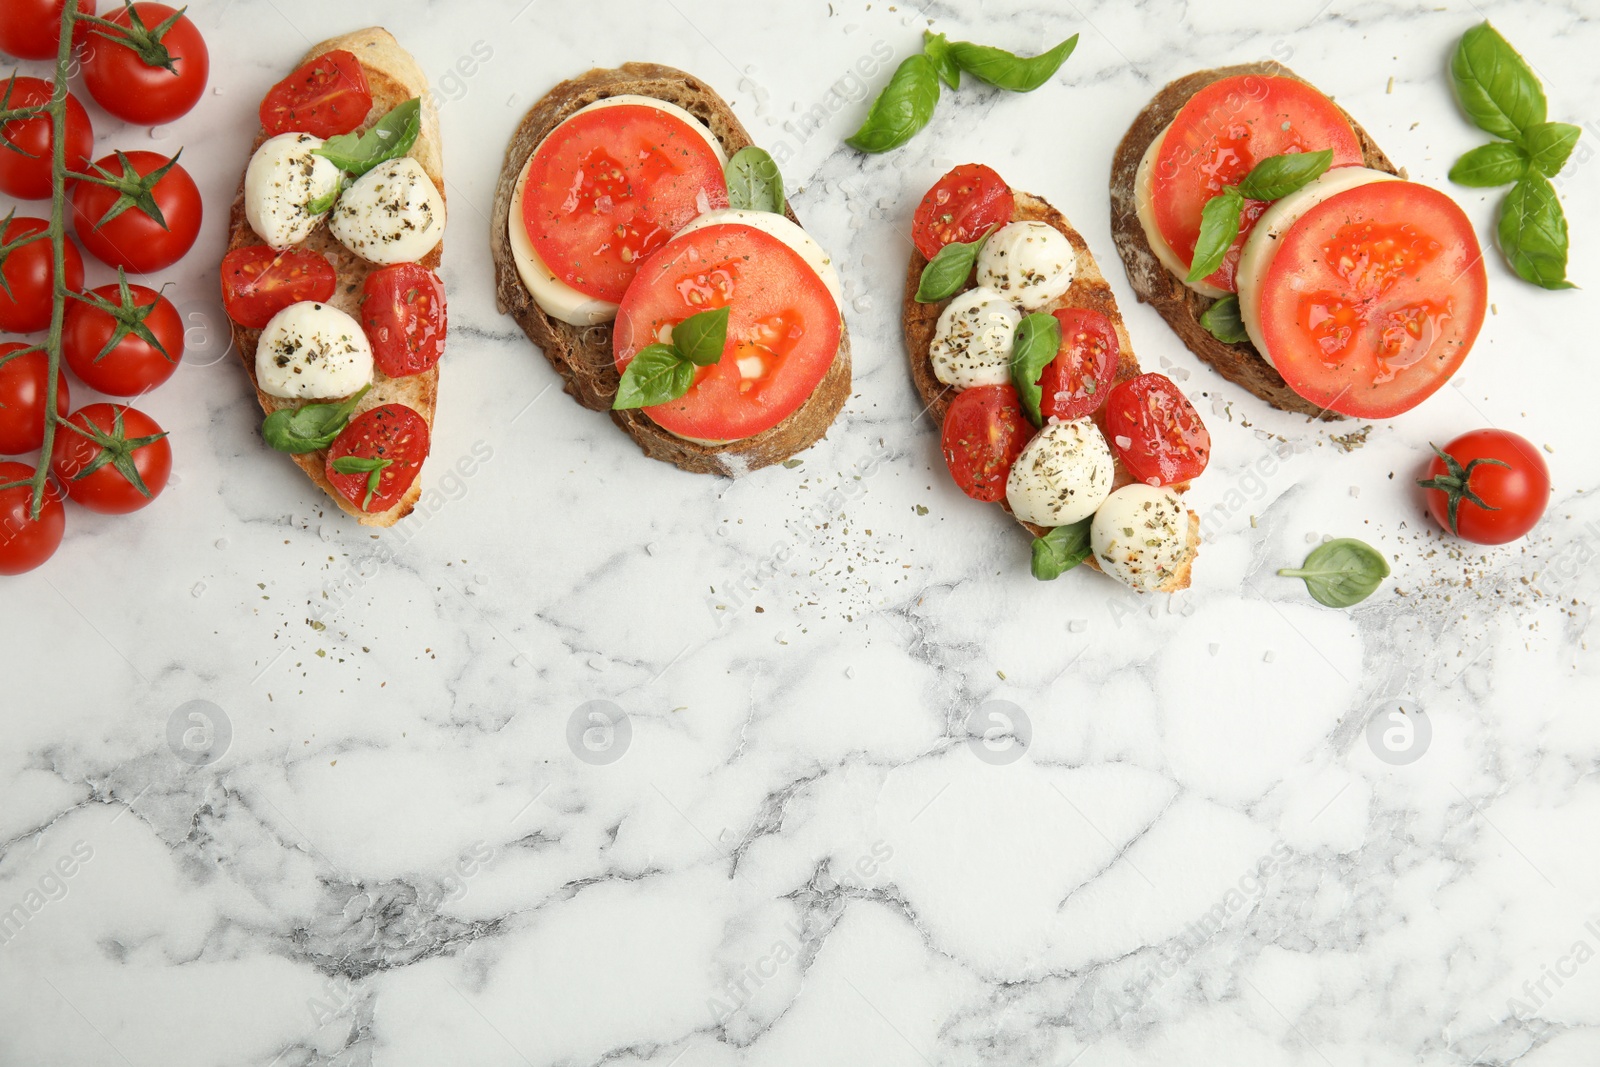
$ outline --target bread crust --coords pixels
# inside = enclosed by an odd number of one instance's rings
[[[420,96],[422,103],[421,130],[409,154],[419,162],[443,198],[442,151],[438,119],[426,78],[415,61],[386,30],[374,27],[332,38],[314,46],[295,64],[295,68],[331,51],[349,50],[361,61],[374,103],[362,126],[363,130],[400,103]],[[366,277],[379,267],[356,256],[338,242],[323,222],[299,248],[323,254],[335,267],[339,286],[329,304],[359,319],[359,300]],[[424,372],[394,380],[375,368],[372,387],[358,407],[357,414],[385,404],[402,403],[419,412],[431,430],[437,404],[438,365]],[[326,450],[288,456],[347,513],[364,526],[389,527],[411,512],[422,491],[420,474],[402,499],[386,511],[369,514],[344,497],[325,476]],[[230,322],[234,344],[253,383],[260,406],[268,414],[285,407],[298,407],[308,401],[275,397],[261,390],[256,378],[255,357],[260,332]],[[228,251],[264,244],[246,221],[243,176],[231,209]],[[443,241],[418,262],[436,272],[442,257]],[[251,146],[252,155],[268,137],[262,128]]]
[[[730,156],[753,141],[725,101],[704,82],[680,70],[658,64],[629,62],[616,69],[595,69],[558,85],[530,109],[511,138],[497,186],[491,218],[491,250],[495,266],[497,307],[513,318],[563,379],[565,391],[587,408],[605,412],[638,443],[644,454],[693,472],[737,476],[786,459],[822,438],[851,392],[851,364],[848,331],[841,316],[840,348],[829,370],[809,399],[779,424],[753,437],[722,445],[706,445],[684,440],[663,430],[640,410],[611,410],[619,382],[613,359],[611,323],[580,327],[558,321],[542,312],[520,279],[510,247],[508,219],[516,182],[532,153],[557,124],[598,99],[634,93],[676,104],[706,124]],[[786,208],[787,218],[800,224],[791,207]]]
[[[1230,345],[1215,338],[1200,322],[1200,317],[1215,301],[1192,290],[1162,265],[1150,246],[1137,215],[1135,177],[1146,150],[1193,95],[1218,80],[1241,75],[1273,75],[1305,81],[1286,67],[1271,61],[1204,70],[1173,81],[1160,91],[1134,120],[1114,155],[1110,178],[1111,226],[1114,242],[1124,264],[1131,287],[1141,302],[1150,304],[1196,356],[1213,367],[1223,377],[1277,408],[1331,421],[1343,417],[1297,395],[1248,340]],[[1358,122],[1341,108],[1359,139],[1366,167],[1397,175],[1397,169]]]

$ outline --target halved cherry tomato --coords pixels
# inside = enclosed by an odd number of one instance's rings
[[[1052,312],[1061,325],[1061,344],[1056,357],[1044,369],[1038,381],[1041,391],[1041,414],[1046,419],[1054,417],[1066,422],[1091,415],[1104,404],[1118,368],[1120,345],[1113,325],[1102,312],[1084,308],[1062,308]]]
[[[388,404],[371,409],[357,416],[337,437],[328,451],[325,469],[328,480],[350,501],[362,510],[373,513],[387,511],[401,500],[414,482],[429,451],[430,439],[428,424],[416,411],[402,404]],[[339,471],[340,460],[355,458],[365,470]]]
[[[171,470],[171,448],[164,431],[151,417],[132,407],[107,403],[93,403],[79,409],[56,429],[51,456],[51,470],[72,501],[93,511],[109,514],[123,514],[141,509],[155,499],[166,486]]]
[[[1206,468],[1211,447],[1210,435],[1196,409],[1169,378],[1159,373],[1146,373],[1114,386],[1107,399],[1106,426],[1113,448],[1136,480],[1157,486],[1185,482],[1198,476]]]
[[[48,357],[43,350],[25,351],[30,347],[20,342],[0,344],[0,455],[17,455],[39,449],[43,444],[48,376]],[[56,413],[64,417],[70,408],[70,393],[65,375],[58,371]]]
[[[925,258],[932,259],[945,245],[955,242],[971,242],[987,231],[1010,222],[1014,209],[1014,197],[1010,188],[994,170],[981,164],[962,164],[944,175],[922,199],[914,215],[912,237],[917,249]]]
[[[74,230],[86,250],[106,264],[137,273],[148,273],[164,269],[181,259],[193,245],[200,229],[203,209],[198,187],[180,163],[173,165],[150,191],[164,221],[159,223],[134,204],[107,218],[119,206],[123,195],[111,188],[85,180],[77,181],[71,195]],[[134,151],[123,153],[137,178],[146,178],[173,160],[154,152]],[[94,166],[123,180],[126,171],[115,153],[98,160]]]
[[[1445,383],[1466,357],[1482,325],[1487,305],[1487,280],[1482,254],[1470,220],[1449,196],[1415,182],[1375,182],[1336,195],[1304,214],[1280,239],[1278,249],[1261,282],[1260,319],[1262,337],[1272,362],[1296,394],[1334,411],[1359,418],[1388,418],[1415,407]]]
[[[699,213],[729,206],[723,166],[704,137],[684,121],[650,106],[623,104],[575,115],[555,128],[536,151],[530,163],[523,201],[524,224],[540,258],[558,278],[587,295],[619,303],[640,265]]]
[[[1528,439],[1509,431],[1490,428],[1469,432],[1450,441],[1430,462],[1426,478],[1419,483],[1425,488],[1428,507],[1435,521],[1464,540],[1483,545],[1500,545],[1524,536],[1538,523],[1549,503],[1551,488],[1548,468],[1537,447]]]
[[[119,284],[96,287],[88,293],[119,309],[117,315],[81,299],[69,302],[64,320],[62,350],[64,361],[84,383],[96,390],[112,396],[129,397],[144,394],[168,380],[176,371],[184,351],[184,329],[177,311],[167,298],[146,286],[128,285],[135,311],[123,310]],[[132,329],[133,319],[157,341],[160,347],[153,346]],[[113,338],[122,331],[124,315],[130,329],[112,344]]]
[[[42,113],[29,118],[12,120],[0,127],[0,167],[0,192],[19,199],[44,199],[52,196],[53,120],[49,114]],[[94,134],[89,116],[75,95],[68,91],[66,98],[66,129],[65,164],[68,171],[79,172],[84,168],[93,149]],[[48,105],[53,95],[53,84],[37,78],[12,76],[5,84],[10,89],[9,110]],[[0,95],[6,92],[5,86],[0,86]]]
[[[278,311],[301,301],[326,302],[334,296],[338,283],[336,269],[321,253],[304,249],[292,249],[276,252],[263,244],[233,250],[225,255],[221,267],[222,296],[226,312],[231,320],[248,329],[262,329]]]
[[[209,77],[209,53],[199,29],[176,9],[160,3],[140,2],[131,5],[149,38],[172,17],[178,16],[153,45],[153,50],[164,50],[164,65],[152,65],[126,40],[105,27],[91,27],[83,62],[83,80],[89,94],[109,113],[135,125],[154,126],[173,122],[191,110],[204,93]],[[107,20],[125,29],[134,26],[127,6],[110,13]],[[136,37],[142,33],[136,28],[131,31]]]
[[[615,361],[620,374],[640,349],[659,340],[663,331],[696,313],[730,306],[726,345],[719,363],[697,369],[694,383],[681,398],[641,410],[669,432],[700,441],[729,441],[747,438],[773,427],[806,402],[828,372],[838,351],[841,329],[839,309],[819,276],[790,246],[763,231],[736,222],[708,226],[674,238],[641,268],[621,303],[613,335]]]
[[[351,132],[363,124],[372,107],[372,96],[365,74],[357,57],[347,50],[334,50],[307,62],[269,90],[259,109],[260,121],[269,136],[290,132],[305,132],[324,138]]]
[[[369,274],[364,284],[360,305],[361,322],[372,347],[375,362],[382,372],[393,379],[422,372],[434,366],[442,356],[447,330],[447,312],[443,285],[433,272],[415,263],[403,263],[382,268]]]
[[[1007,480],[1013,464],[1035,431],[1022,409],[1015,388],[1008,384],[968,388],[958,393],[947,410],[941,432],[942,452],[953,479],[965,494],[980,501],[995,502],[1005,498]]]
[[[62,541],[65,522],[60,490],[54,482],[47,482],[41,511],[37,521],[31,517],[33,492],[30,485],[17,485],[0,490],[0,575],[18,575],[38,567],[52,556]],[[0,462],[0,486],[33,478],[37,468],[18,462]]]
[[[54,60],[58,53],[62,13],[66,0],[0,0],[0,51],[18,59],[39,60]],[[96,0],[81,0],[78,10],[80,15],[96,14]],[[80,22],[75,33],[75,46],[81,47],[89,24]]]
[[[1152,206],[1159,231],[1185,266],[1192,261],[1205,203],[1227,185],[1238,184],[1256,163],[1275,155],[1332,149],[1332,167],[1363,163],[1360,141],[1340,108],[1313,87],[1294,78],[1250,74],[1221,79],[1195,93],[1174,118],[1166,133],[1151,172]],[[1260,201],[1246,201],[1239,236],[1219,269],[1204,281],[1221,290],[1234,292],[1237,264],[1244,242],[1268,204]]]
[[[13,248],[0,259],[0,274],[5,284],[0,287],[0,332],[31,333],[48,329],[52,317],[55,279],[52,244],[47,238],[41,238]],[[49,224],[45,219],[30,217],[15,217],[0,234],[0,246],[5,246],[48,230]],[[74,292],[81,291],[84,283],[84,268],[81,253],[70,238],[64,239],[65,286]]]

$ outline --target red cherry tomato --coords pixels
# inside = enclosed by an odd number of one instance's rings
[[[337,273],[325,256],[311,250],[293,249],[277,252],[263,244],[229,251],[222,261],[221,276],[224,307],[230,319],[248,329],[263,329],[276,313],[300,301],[327,302],[334,296],[338,282]]]
[[[148,55],[142,54],[139,46],[103,27],[94,27],[89,37],[83,63],[83,81],[90,95],[109,113],[132,124],[147,126],[171,123],[191,110],[202,96],[209,78],[209,56],[203,37],[188,17],[181,16],[147,47]],[[178,11],[164,4],[143,2],[132,4],[135,21],[126,7],[113,12],[107,19],[137,36],[151,36]]]
[[[39,449],[43,444],[48,378],[48,356],[41,350],[28,351],[29,345],[13,342],[0,345],[0,455],[17,455]],[[56,411],[59,416],[65,416],[70,407],[70,395],[66,377],[58,370]]]
[[[1148,372],[1113,387],[1107,400],[1106,423],[1112,446],[1136,479],[1151,485],[1168,485],[1188,481],[1199,475],[1207,465],[1211,446],[1210,435],[1195,408],[1167,376]]]
[[[0,192],[19,199],[46,199],[52,195],[53,119],[42,113],[29,118],[16,119],[0,126],[0,177]],[[82,172],[93,149],[93,131],[89,116],[75,95],[68,92],[66,99],[66,134],[65,166],[70,172]],[[10,88],[9,110],[48,105],[53,95],[53,84],[37,78],[14,76],[6,83]]]
[[[952,477],[965,494],[977,500],[992,502],[1004,499],[1009,473],[1018,456],[1036,431],[1022,410],[1015,388],[1008,384],[969,388],[957,394],[946,413],[941,432],[942,451]]]
[[[382,268],[369,274],[364,284],[360,307],[361,322],[372,346],[375,363],[383,373],[394,379],[416,374],[435,366],[442,354],[448,329],[444,288],[437,276],[426,268],[414,263],[403,263]]]
[[[120,310],[115,314],[83,301],[72,301],[67,308],[63,331],[63,359],[83,382],[103,394],[125,397],[138,396],[159,386],[175,373],[184,350],[184,330],[175,306],[157,291],[138,285],[129,286],[135,310],[122,309],[119,285],[106,285],[89,291]],[[136,321],[159,342],[159,349],[132,331],[107,348],[122,321]]]
[[[290,132],[305,132],[324,138],[350,132],[361,126],[372,107],[372,95],[359,60],[349,51],[335,50],[307,62],[269,90],[259,109],[260,121],[269,136]]]
[[[108,221],[103,221],[122,199],[116,190],[86,181],[77,182],[72,193],[73,227],[85,249],[108,265],[119,266],[136,273],[148,273],[164,269],[181,259],[194,244],[202,221],[202,201],[197,186],[181,164],[174,164],[150,190],[164,220],[163,226],[136,206],[129,206]],[[144,150],[123,153],[137,177],[147,177],[172,161],[168,157]],[[98,160],[95,166],[122,180],[125,168],[115,154]]]
[[[57,56],[60,37],[61,16],[65,6],[65,0],[0,0],[0,51],[18,59],[37,60],[54,60]],[[96,14],[96,0],[81,0],[78,10],[80,15]],[[75,36],[77,46],[81,48],[88,26],[79,22]]]
[[[1500,545],[1524,536],[1539,522],[1549,502],[1551,487],[1547,466],[1534,443],[1513,432],[1491,428],[1473,431],[1458,437],[1436,452],[1428,467],[1427,478],[1418,481],[1424,487],[1429,511],[1438,523],[1466,541],[1486,545]]]
[[[0,332],[29,333],[43,331],[49,327],[52,315],[54,292],[54,270],[52,245],[46,237],[15,247],[4,256],[0,270],[6,284],[0,288]],[[32,235],[45,233],[50,225],[46,220],[32,217],[15,217],[0,235],[0,246],[8,246]],[[84,276],[82,256],[71,239],[66,238],[65,245],[66,288],[76,292],[82,289]]]
[[[941,178],[922,199],[914,215],[913,242],[924,257],[931,260],[945,245],[955,242],[972,242],[988,230],[1010,223],[1014,208],[1014,197],[1010,188],[993,169],[979,164],[965,164],[956,167]]]
[[[65,523],[60,491],[54,482],[47,481],[42,508],[37,521],[31,517],[33,492],[30,485],[19,485],[0,490],[0,575],[17,575],[38,567],[52,556],[62,541]],[[19,462],[0,462],[0,486],[33,478],[36,468]]]
[[[327,453],[326,477],[346,498],[362,510],[372,513],[387,511],[401,500],[414,482],[429,451],[430,439],[427,423],[416,411],[402,404],[388,404],[368,410],[357,416],[337,437]],[[362,469],[340,470],[346,460],[355,460]]]
[[[1120,347],[1116,332],[1109,319],[1098,310],[1064,307],[1053,312],[1061,327],[1061,346],[1056,357],[1044,369],[1038,381],[1041,391],[1041,413],[1045,420],[1053,416],[1064,422],[1092,415],[1104,403],[1114,380],[1119,361]]]
[[[51,471],[64,488],[68,498],[90,510],[110,514],[123,514],[141,509],[157,497],[165,487],[171,471],[171,449],[165,433],[153,419],[133,407],[94,402],[71,414],[67,425],[57,426],[51,456]]]

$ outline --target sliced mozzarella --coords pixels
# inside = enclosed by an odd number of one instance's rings
[[[928,354],[936,377],[942,383],[964,389],[985,385],[1001,385],[1009,381],[1009,367],[1016,331],[1022,316],[1009,299],[990,289],[980,286],[960,294],[950,301],[939,317]]]
[[[801,228],[785,216],[769,212],[734,209],[720,209],[706,212],[698,216],[679,231],[680,235],[710,226],[733,223],[746,225],[759,230],[781,241],[797,253],[819,277],[832,296],[837,307],[842,308],[842,290],[839,278],[830,256]]]
[[[1046,223],[1034,221],[1012,222],[992,234],[984,245],[977,262],[977,285],[994,290],[1028,311],[1038,310],[1063,295],[1070,287],[1074,275],[1076,255],[1072,245],[1065,235]]]
[[[1187,511],[1177,495],[1170,489],[1135,483],[1122,487],[1110,495],[1095,513],[1091,526],[1091,548],[1103,571],[1139,591],[1155,591],[1167,582],[1192,557],[1194,550],[1189,543],[1189,521]]]
[[[1260,308],[1263,283],[1279,246],[1279,238],[1310,210],[1336,194],[1374,182],[1398,180],[1393,174],[1361,167],[1349,166],[1330,170],[1311,183],[1277,201],[1262,215],[1244,246],[1239,263],[1236,278],[1241,317],[1253,345],[1269,364],[1273,363],[1264,341],[1260,326]]]
[[[1167,132],[1164,128],[1150,144],[1140,162],[1135,179],[1135,194],[1136,212],[1148,244],[1161,263],[1168,271],[1181,280],[1185,279],[1188,269],[1162,234],[1156,222],[1153,201],[1153,168],[1155,159],[1159,156]],[[1223,291],[1202,280],[1193,283],[1185,282],[1188,287],[1205,296],[1216,298],[1225,295]]]
[[[305,240],[326,216],[339,187],[342,171],[329,160],[313,153],[325,141],[306,133],[286,133],[267,139],[254,153],[247,167],[245,179],[245,211],[248,224],[272,249],[281,251]],[[310,211],[308,206],[320,200],[329,205],[320,211]]]
[[[408,156],[383,162],[357,179],[342,195],[328,222],[333,235],[350,251],[372,263],[391,264],[421,260],[438,245],[446,225],[445,203],[419,161]]]
[[[373,379],[373,357],[368,339],[355,318],[327,304],[305,301],[291,305],[274,315],[259,335],[256,353],[256,382],[265,393],[282,398],[327,399],[351,395]]]
[[[1006,490],[1007,500],[1015,517],[1040,526],[1054,527],[1077,522],[1093,514],[1111,492],[1114,475],[1114,460],[1103,434],[1090,419],[1048,423],[1028,442],[1010,470]]]

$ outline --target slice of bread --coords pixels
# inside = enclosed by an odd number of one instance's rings
[[[1199,321],[1214,300],[1195,292],[1162,265],[1150,246],[1137,215],[1135,177],[1146,150],[1194,94],[1217,80],[1242,75],[1274,75],[1304,81],[1287,68],[1269,61],[1200,71],[1167,84],[1135,119],[1114,155],[1110,179],[1112,234],[1131,285],[1140,301],[1151,305],[1163,317],[1187,347],[1229,381],[1278,408],[1329,420],[1342,417],[1297,395],[1248,340],[1230,345],[1215,338]],[[1392,173],[1399,172],[1363,128],[1345,113],[1361,144],[1367,167]]]
[[[363,130],[404,101],[419,97],[422,101],[421,131],[409,155],[417,159],[444,198],[440,129],[426,78],[412,56],[383,28],[369,28],[327,40],[313,47],[295,67],[331,51],[348,50],[360,60],[372,94],[373,106],[363,125]],[[345,249],[323,223],[299,248],[321,253],[335,266],[339,286],[329,304],[359,319],[359,299],[367,275],[378,268]],[[375,368],[372,388],[361,401],[357,414],[388,403],[401,403],[415,409],[432,428],[437,399],[438,365],[428,371],[394,380]],[[389,527],[411,512],[421,492],[421,475],[399,502],[382,513],[367,513],[344,497],[325,476],[325,450],[289,455],[346,513],[365,526]],[[243,177],[231,209],[229,251],[263,243],[246,221]],[[255,360],[259,332],[231,323],[234,344],[252,381],[256,385]],[[301,406],[312,401],[271,397],[257,386],[257,398],[263,410],[269,414],[281,408]],[[442,256],[442,242],[419,262],[430,270],[437,270]],[[251,150],[252,154],[268,138],[265,129],[259,131]]]
[[[639,409],[615,411],[610,408],[620,382],[613,358],[612,325],[574,326],[550,317],[540,309],[520,279],[510,247],[508,220],[515,184],[529,158],[552,129],[576,111],[600,99],[631,93],[676,104],[706,124],[730,156],[753,142],[726,102],[705,83],[675,68],[649,63],[628,63],[617,69],[596,69],[556,86],[528,112],[510,140],[495,196],[491,219],[491,249],[495,266],[498,310],[513,317],[564,380],[566,392],[590,409],[606,412],[649,456],[694,472],[737,476],[788,458],[823,437],[851,391],[849,335],[842,325],[839,350],[829,370],[808,401],[772,429],[740,441],[719,445],[698,444],[667,433]],[[792,208],[786,208],[787,218],[799,224]]]
[[[1114,380],[1117,384],[1140,375],[1141,370],[1113,293],[1082,235],[1049,203],[1028,193],[1013,189],[1015,205],[1011,221],[1039,221],[1051,225],[1069,240],[1077,256],[1072,284],[1066,294],[1041,311],[1048,313],[1056,308],[1075,307],[1101,311],[1113,325],[1119,344],[1119,361]],[[914,299],[927,260],[913,248],[907,270],[902,319],[912,378],[927,413],[941,428],[949,405],[959,391],[937,380],[930,355],[938,318],[949,301],[923,304]],[[1191,566],[1199,545],[1199,517],[1191,510],[1189,514],[1188,544],[1190,551],[1188,560],[1159,591],[1176,592],[1189,586]],[[1118,459],[1113,489],[1132,483],[1135,479]],[[1103,404],[1092,418],[1109,440]],[[1034,537],[1042,536],[1048,529],[1018,520]],[[1186,482],[1169,487],[1180,493],[1189,488]],[[1085,562],[1098,570],[1100,562],[1091,555]],[[961,291],[975,287],[971,277]],[[1004,499],[999,505],[1010,511]]]

